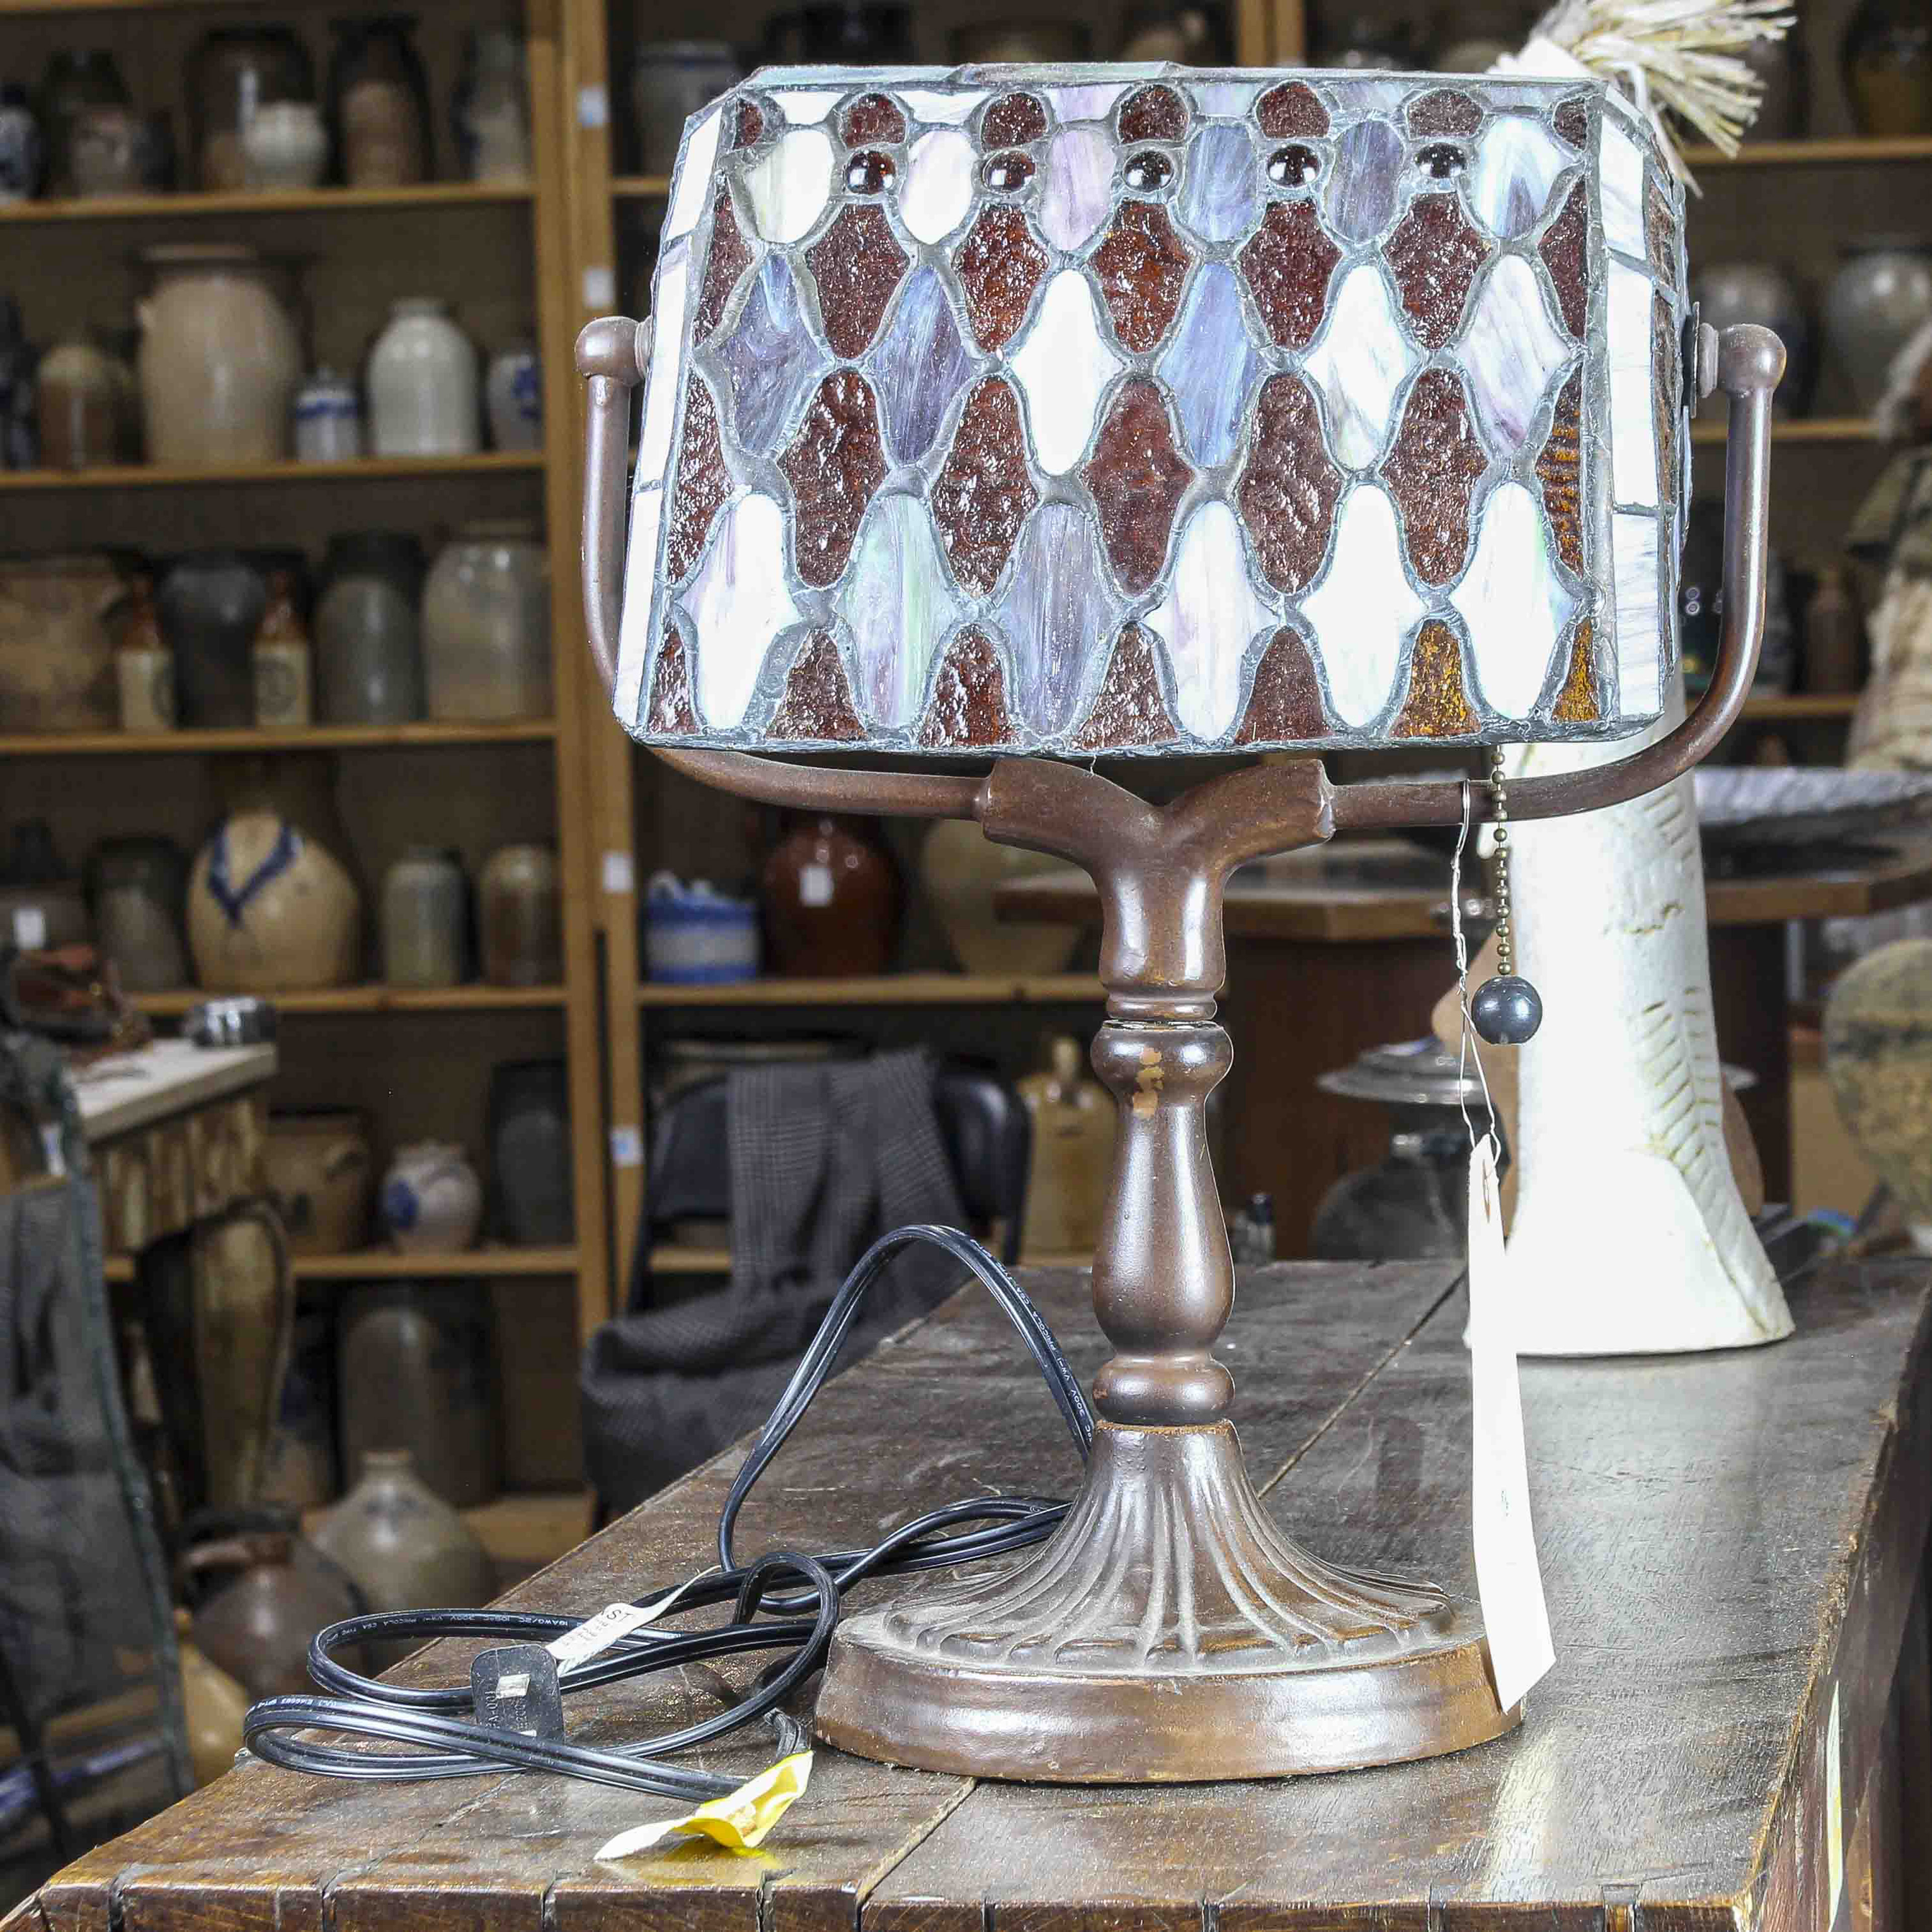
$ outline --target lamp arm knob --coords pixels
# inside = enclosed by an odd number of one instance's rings
[[[631,391],[648,371],[652,323],[614,316],[593,321],[580,332],[575,347],[576,367],[588,383],[584,513],[580,554],[582,584],[590,650],[608,694],[614,699],[622,600]]]
[[[1508,811],[1513,820],[1564,816],[1624,802],[1674,780],[1707,757],[1739,716],[1754,677],[1765,621],[1772,396],[1786,364],[1784,346],[1772,331],[1754,325],[1736,325],[1715,332],[1702,329],[1697,356],[1700,392],[1722,388],[1731,400],[1727,433],[1723,572],[1724,612],[1718,658],[1709,687],[1690,716],[1662,739],[1622,760],[1586,770],[1514,781],[1509,788]],[[1460,824],[1465,806],[1460,782],[1379,781],[1339,786],[1334,794],[1334,823],[1337,831]],[[1490,815],[1487,787],[1469,787],[1472,820],[1480,823]]]

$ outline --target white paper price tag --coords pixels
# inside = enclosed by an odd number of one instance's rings
[[[1486,1135],[1472,1153],[1468,1190],[1468,1273],[1474,1431],[1472,1477],[1474,1546],[1478,1585],[1499,1703],[1506,1710],[1515,1705],[1554,1664],[1554,1654],[1531,1515],[1518,1370],[1503,1280],[1504,1246],[1495,1138]]]
[[[651,1624],[673,1610],[682,1596],[698,1582],[713,1573],[707,1569],[642,1606],[627,1601],[614,1603],[546,1647],[562,1670],[590,1660],[633,1631]]]
[[[635,888],[634,869],[632,854],[620,850],[610,850],[602,854],[601,865],[602,890],[608,895],[622,895],[632,893]]]
[[[38,950],[46,944],[46,922],[44,908],[29,904],[14,908],[11,919],[13,944],[22,950]]]
[[[809,863],[801,868],[799,875],[799,889],[800,904],[811,908],[830,904],[833,897],[833,875],[830,866],[822,863]]]
[[[613,1166],[621,1168],[634,1168],[644,1165],[644,1144],[641,1130],[634,1125],[620,1124],[612,1126],[609,1131],[609,1143]]]

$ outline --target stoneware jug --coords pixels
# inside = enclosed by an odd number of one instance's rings
[[[193,1351],[208,1501],[217,1508],[253,1504],[260,1499],[269,1436],[273,1428],[291,1343],[296,1295],[285,1239],[278,1217],[260,1202],[246,1202],[222,1214],[196,1222],[190,1239]]]
[[[112,560],[101,554],[78,554],[0,561],[0,730],[22,733],[112,730],[118,713],[113,620],[126,592]]]
[[[491,984],[535,986],[554,984],[562,978],[562,966],[560,882],[556,854],[548,844],[519,844],[500,848],[484,865],[478,881],[478,920],[483,979]]]
[[[254,723],[255,700],[252,646],[268,604],[268,586],[261,570],[237,550],[212,550],[190,554],[172,563],[161,581],[156,608],[160,631],[173,656],[177,713],[181,724],[195,728],[244,728]]]
[[[368,1116],[358,1109],[337,1108],[274,1112],[270,1118],[264,1155],[266,1185],[285,1226],[291,1253],[298,1257],[335,1254],[359,1249],[366,1238],[375,1183]]]
[[[210,1589],[194,1614],[191,1636],[205,1656],[242,1684],[252,1698],[298,1694],[312,1688],[306,1665],[309,1641],[323,1626],[363,1612],[362,1594],[340,1565],[287,1531],[271,1531],[236,1535],[193,1546],[184,1552],[177,1568],[185,1580],[227,1579]],[[351,1668],[360,1667],[354,1653],[338,1652]]]
[[[497,351],[490,359],[485,383],[485,398],[492,445],[502,451],[535,451],[542,446],[543,427],[540,365],[533,345],[522,341]]]
[[[1098,1082],[1084,1074],[1085,1055],[1078,1040],[1064,1036],[1052,1042],[1048,1070],[1022,1078],[1017,1089],[1033,1122],[1033,1144],[1023,1224],[1022,1247],[1028,1253],[1090,1254],[1096,1240],[1113,1163],[1115,1119],[1114,1104]]]
[[[274,463],[288,454],[290,400],[302,370],[299,342],[293,322],[274,290],[268,266],[253,250],[236,246],[197,243],[148,249],[142,258],[156,277],[153,292],[136,305],[142,332],[139,371],[148,460],[162,466],[200,467]]]
[[[244,1687],[209,1660],[191,1640],[190,1615],[184,1609],[176,1611],[176,1642],[190,1762],[197,1786],[206,1786],[232,1768],[242,1744],[244,1722],[251,1700]]]
[[[896,946],[903,909],[903,889],[898,869],[874,821],[830,814],[799,816],[767,859],[761,881],[769,961],[776,972],[790,976],[875,976],[887,970]]]
[[[379,1194],[378,1212],[384,1234],[393,1246],[404,1252],[454,1252],[473,1246],[481,1225],[482,1202],[482,1184],[460,1146],[427,1141],[399,1148],[384,1175]]]
[[[994,912],[994,893],[1000,884],[1041,872],[1065,869],[1064,862],[1051,856],[988,841],[974,820],[942,820],[934,824],[921,850],[920,881],[960,966],[969,974],[1042,975],[1064,971],[1081,937],[1078,927],[1070,924],[1017,923],[1000,920]]]
[[[422,611],[422,635],[429,717],[440,720],[482,722],[547,717],[552,705],[549,575],[544,554],[531,524],[520,520],[467,524],[438,555],[425,582]]]
[[[266,993],[345,984],[358,977],[361,963],[360,897],[346,869],[317,841],[272,809],[244,808],[224,819],[196,857],[189,893],[189,938],[199,982],[210,991]]]
[[[1932,939],[1899,940],[1872,952],[1838,976],[1826,1004],[1823,1028],[1827,1072],[1838,1111],[1850,1134],[1900,1204],[1916,1247],[1932,1253]]]
[[[156,835],[104,838],[90,852],[84,868],[85,886],[98,946],[118,970],[123,990],[130,993],[166,991],[184,986],[188,977],[183,925],[188,870],[186,855],[171,839]]]
[[[457,985],[465,977],[468,956],[469,896],[466,878],[453,854],[434,847],[412,844],[385,874],[380,913],[382,975],[385,983],[394,986],[436,988]]]
[[[392,303],[390,319],[370,352],[367,380],[373,448],[378,456],[458,455],[473,453],[481,448],[479,372],[476,352],[468,336],[449,316],[447,303],[436,298],[405,298]]]

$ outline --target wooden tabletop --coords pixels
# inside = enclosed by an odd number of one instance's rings
[[[764,1932],[1250,1931],[1359,1919],[1367,1927],[1602,1927],[1606,1905],[1636,1897],[1643,1916],[1612,1914],[1612,1928],[1827,1924],[1826,1820],[1850,1830],[1879,1737],[1932,1498],[1931,1268],[1916,1261],[1843,1267],[1796,1286],[1796,1336],[1773,1348],[1683,1358],[1525,1365],[1534,1504],[1559,1658],[1516,1733],[1457,1757],[1275,1784],[1108,1790],[1004,1786],[890,1768],[820,1750],[809,1791],[759,1853],[736,1856],[705,1844],[599,1865],[594,1848],[619,1828],[676,1812],[671,1803],[534,1775],[400,1786],[311,1780],[254,1762],[56,1877],[10,1922],[12,1932],[655,1932],[658,1927]],[[1444,1267],[1297,1264],[1246,1271],[1221,1351],[1240,1381],[1236,1414],[1250,1468],[1276,1516],[1319,1555],[1375,1570],[1420,1570],[1470,1592],[1468,1375],[1460,1299]],[[988,1486],[1064,1493],[1078,1476],[1067,1437],[1003,1320],[974,1290],[827,1388],[747,1513],[740,1549],[869,1541],[916,1510]],[[702,1567],[737,1452],[728,1452],[519,1588],[513,1600],[586,1613]],[[712,1708],[721,1680],[697,1670],[676,1684],[619,1687],[571,1700],[574,1734],[614,1744]],[[1078,1274],[1042,1270],[1027,1282],[1084,1373],[1102,1354]],[[708,1754],[712,1766],[748,1774],[771,1754],[764,1737]],[[1558,1907],[1534,1920],[1494,1909],[1512,1900]]]
[[[1328,944],[1440,937],[1448,930],[1448,860],[1406,840],[1345,840],[1252,864],[1238,872],[1226,889],[1226,930],[1229,936]],[[1867,864],[1763,877],[1706,878],[1707,911],[1712,926],[1743,926],[1881,912],[1932,898],[1932,841],[1919,840],[1889,848]],[[1010,881],[998,887],[994,906],[1000,918],[1020,922],[1094,924],[1100,920],[1099,896],[1086,873],[1070,867]],[[1481,871],[1465,857],[1466,892],[1482,885]]]
[[[112,1055],[82,1066],[72,1076],[86,1137],[92,1144],[267,1083],[278,1070],[278,1049],[272,1044],[205,1048],[184,1039],[153,1041],[130,1052]]]

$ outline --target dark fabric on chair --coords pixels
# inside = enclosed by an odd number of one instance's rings
[[[730,1285],[711,1294],[623,1316],[596,1331],[586,1350],[582,1383],[588,1473],[607,1508],[627,1508],[757,1424],[770,1409],[852,1264],[878,1234],[912,1222],[960,1223],[963,1214],[933,1108],[933,1066],[922,1050],[851,1062],[746,1070],[730,1076],[727,1126],[734,1262]],[[941,1255],[914,1251],[899,1257],[879,1282],[841,1354],[842,1370],[896,1328],[928,1311],[957,1285],[958,1267]]]

